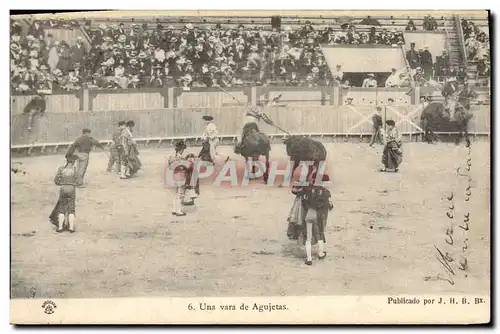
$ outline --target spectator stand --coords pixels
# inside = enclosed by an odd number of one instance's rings
[[[110,45],[106,45],[107,50],[113,50],[112,55],[113,61],[94,45],[88,57],[82,60],[86,64],[80,64],[82,71],[79,81],[84,84],[90,81],[92,85],[104,88],[126,89],[152,84],[163,87],[173,85],[185,88],[212,86],[220,85],[224,87],[253,84],[272,85],[320,86],[333,84],[328,69],[322,70],[321,63],[317,58],[321,58],[321,50],[317,47],[328,37],[326,32],[330,31],[330,37],[340,34],[345,30],[345,23],[331,18],[292,18],[284,17],[282,21],[290,23],[296,29],[274,31],[270,24],[270,18],[256,17],[252,18],[232,17],[227,18],[215,17],[196,17],[174,18],[167,17],[156,20],[156,25],[168,25],[158,28],[150,25],[151,19],[132,19],[122,18],[118,21],[109,19],[82,20],[81,24],[78,22],[62,23],[58,21],[42,23],[55,27],[86,27],[81,32],[84,42],[98,34],[111,38]],[[131,54],[117,59],[116,55],[125,53],[112,43],[119,44],[118,37],[124,34],[126,39],[135,34],[147,32],[148,35],[157,31],[167,35],[171,29],[172,37],[181,38],[187,25],[191,25],[193,30],[203,34],[207,44],[208,34],[214,34],[214,26],[223,29],[236,29],[236,33],[246,36],[250,33],[256,33],[270,40],[269,34],[279,36],[265,50],[253,51],[256,57],[245,64],[233,64],[231,59],[210,65],[209,74],[202,78],[200,70],[196,68],[194,59],[180,52],[181,72],[174,75],[172,60],[166,69],[163,63],[146,64],[146,67],[155,67],[156,74],[150,69],[138,77],[133,75],[135,70],[129,63],[135,57],[136,65],[140,58]],[[404,18],[391,17],[348,19],[350,26],[353,22],[359,25],[359,32],[367,36],[373,25],[386,30],[388,34],[397,35],[396,29],[404,27]],[[291,54],[294,45],[289,45],[290,34],[299,35],[299,42],[305,44],[312,40],[312,61],[310,66],[301,66],[308,58],[298,59]],[[118,80],[110,80],[118,64],[123,61]],[[308,73],[297,73],[297,80],[293,79],[295,73],[290,73],[295,68],[308,68]],[[69,79],[66,75],[70,69],[63,65],[56,64],[57,68],[62,67],[63,79]],[[102,74],[98,73],[102,62],[106,63]],[[98,27],[106,21],[106,28],[102,32]],[[246,45],[245,56],[249,53],[249,45]],[[364,41],[347,41],[356,44]],[[416,17],[415,21],[417,25],[421,23]],[[247,24],[256,25],[248,29]],[[328,30],[319,30],[328,26]],[[176,47],[173,51],[180,53]],[[110,24],[114,28],[108,30]],[[137,30],[134,34],[132,27]],[[301,50],[302,56],[306,54]],[[229,54],[223,54],[227,58]]]

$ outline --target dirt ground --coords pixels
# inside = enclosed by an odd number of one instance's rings
[[[135,179],[122,181],[113,173],[106,173],[107,156],[98,150],[91,154],[85,188],[77,189],[77,233],[57,234],[47,219],[57,200],[58,189],[52,182],[58,164],[63,164],[64,156],[45,156],[17,159],[27,175],[12,175],[12,239],[11,286],[12,298],[27,298],[32,287],[39,298],[93,298],[145,296],[281,296],[353,294],[365,295],[455,292],[487,293],[489,289],[490,237],[489,216],[490,174],[489,143],[475,141],[472,148],[472,195],[469,204],[470,214],[468,277],[457,276],[454,286],[442,281],[425,281],[425,276],[443,273],[435,257],[434,243],[443,245],[448,221],[445,215],[447,206],[446,197],[452,189],[463,193],[464,183],[458,183],[455,171],[458,166],[465,166],[467,149],[450,144],[407,143],[404,147],[404,160],[398,174],[379,173],[381,147],[369,148],[367,144],[327,143],[328,161],[333,184],[331,188],[335,208],[330,214],[327,229],[327,259],[306,267],[304,248],[286,237],[286,221],[293,199],[289,188],[258,184],[251,187],[223,188],[202,184],[201,195],[186,217],[171,216],[172,193],[163,187],[162,172],[165,160],[172,149],[152,149],[140,151],[144,168]],[[283,145],[273,145],[271,158],[284,160]],[[457,195],[457,210],[464,209],[463,195]],[[233,148],[221,146],[220,153],[229,154]]]

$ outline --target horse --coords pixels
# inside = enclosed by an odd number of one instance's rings
[[[313,161],[314,165],[310,167],[307,175],[307,179],[312,174],[314,166],[315,170],[318,171],[320,162],[322,161],[326,161],[327,153],[326,149],[322,143],[303,136],[289,136],[282,141],[286,146],[287,154],[294,163],[292,174],[299,165],[301,161]]]
[[[248,160],[250,157],[254,161],[258,160],[259,156],[265,156],[265,171],[263,175],[264,181],[267,182],[268,178],[269,166],[270,168],[269,159],[269,153],[271,149],[270,140],[264,133],[260,132],[258,125],[255,123],[246,123],[243,129],[243,138],[240,146],[235,147],[235,153],[239,154],[245,158],[246,165],[248,164]],[[255,173],[256,166],[253,164],[251,172]]]
[[[466,145],[469,146],[470,142],[468,135],[468,124],[473,115],[470,111],[470,99],[476,96],[475,93],[470,91],[467,88],[458,95],[458,100],[451,100],[450,106],[450,110],[455,112],[448,112],[446,106],[440,102],[432,102],[423,109],[421,116],[421,122],[422,128],[425,132],[424,137],[428,143],[432,143],[437,137],[434,132],[437,129],[443,130],[444,129],[459,132],[459,136],[454,143],[458,146],[463,136],[465,139]]]

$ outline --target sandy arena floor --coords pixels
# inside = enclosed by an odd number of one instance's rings
[[[196,207],[186,217],[174,218],[171,214],[171,192],[163,187],[162,174],[164,162],[171,149],[142,150],[140,157],[145,167],[135,179],[122,181],[113,173],[105,173],[108,157],[98,150],[91,155],[85,188],[77,190],[77,234],[57,234],[47,218],[57,200],[58,189],[52,182],[58,164],[63,164],[64,156],[47,156],[13,159],[22,162],[27,175],[12,175],[12,298],[28,298],[30,288],[36,288],[38,298],[83,298],[149,296],[232,296],[360,294],[364,295],[454,292],[485,293],[489,291],[490,234],[489,219],[490,174],[489,143],[475,142],[472,148],[473,187],[470,203],[469,276],[457,278],[454,286],[442,281],[425,281],[423,277],[441,272],[432,243],[443,244],[448,221],[445,215],[447,204],[446,197],[453,188],[462,193],[466,183],[458,183],[455,171],[458,166],[465,166],[467,149],[446,143],[435,145],[409,143],[404,146],[404,160],[399,174],[379,173],[381,147],[369,148],[367,144],[341,143],[326,143],[333,185],[332,191],[335,208],[330,214],[327,230],[327,259],[305,266],[305,249],[286,237],[286,220],[293,198],[288,188],[259,184],[252,187],[221,188],[203,184]],[[284,159],[284,146],[274,145],[271,158]],[[229,154],[233,148],[221,146],[220,153]],[[459,211],[465,205],[461,196],[456,205]]]

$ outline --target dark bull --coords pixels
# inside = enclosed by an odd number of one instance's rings
[[[290,136],[283,141],[286,146],[287,154],[294,163],[292,174],[299,165],[301,161],[314,161],[314,167],[317,171],[319,169],[319,165],[321,161],[326,162],[327,153],[326,149],[322,143],[303,136]],[[309,177],[313,170],[312,166],[311,166],[307,175]]]

